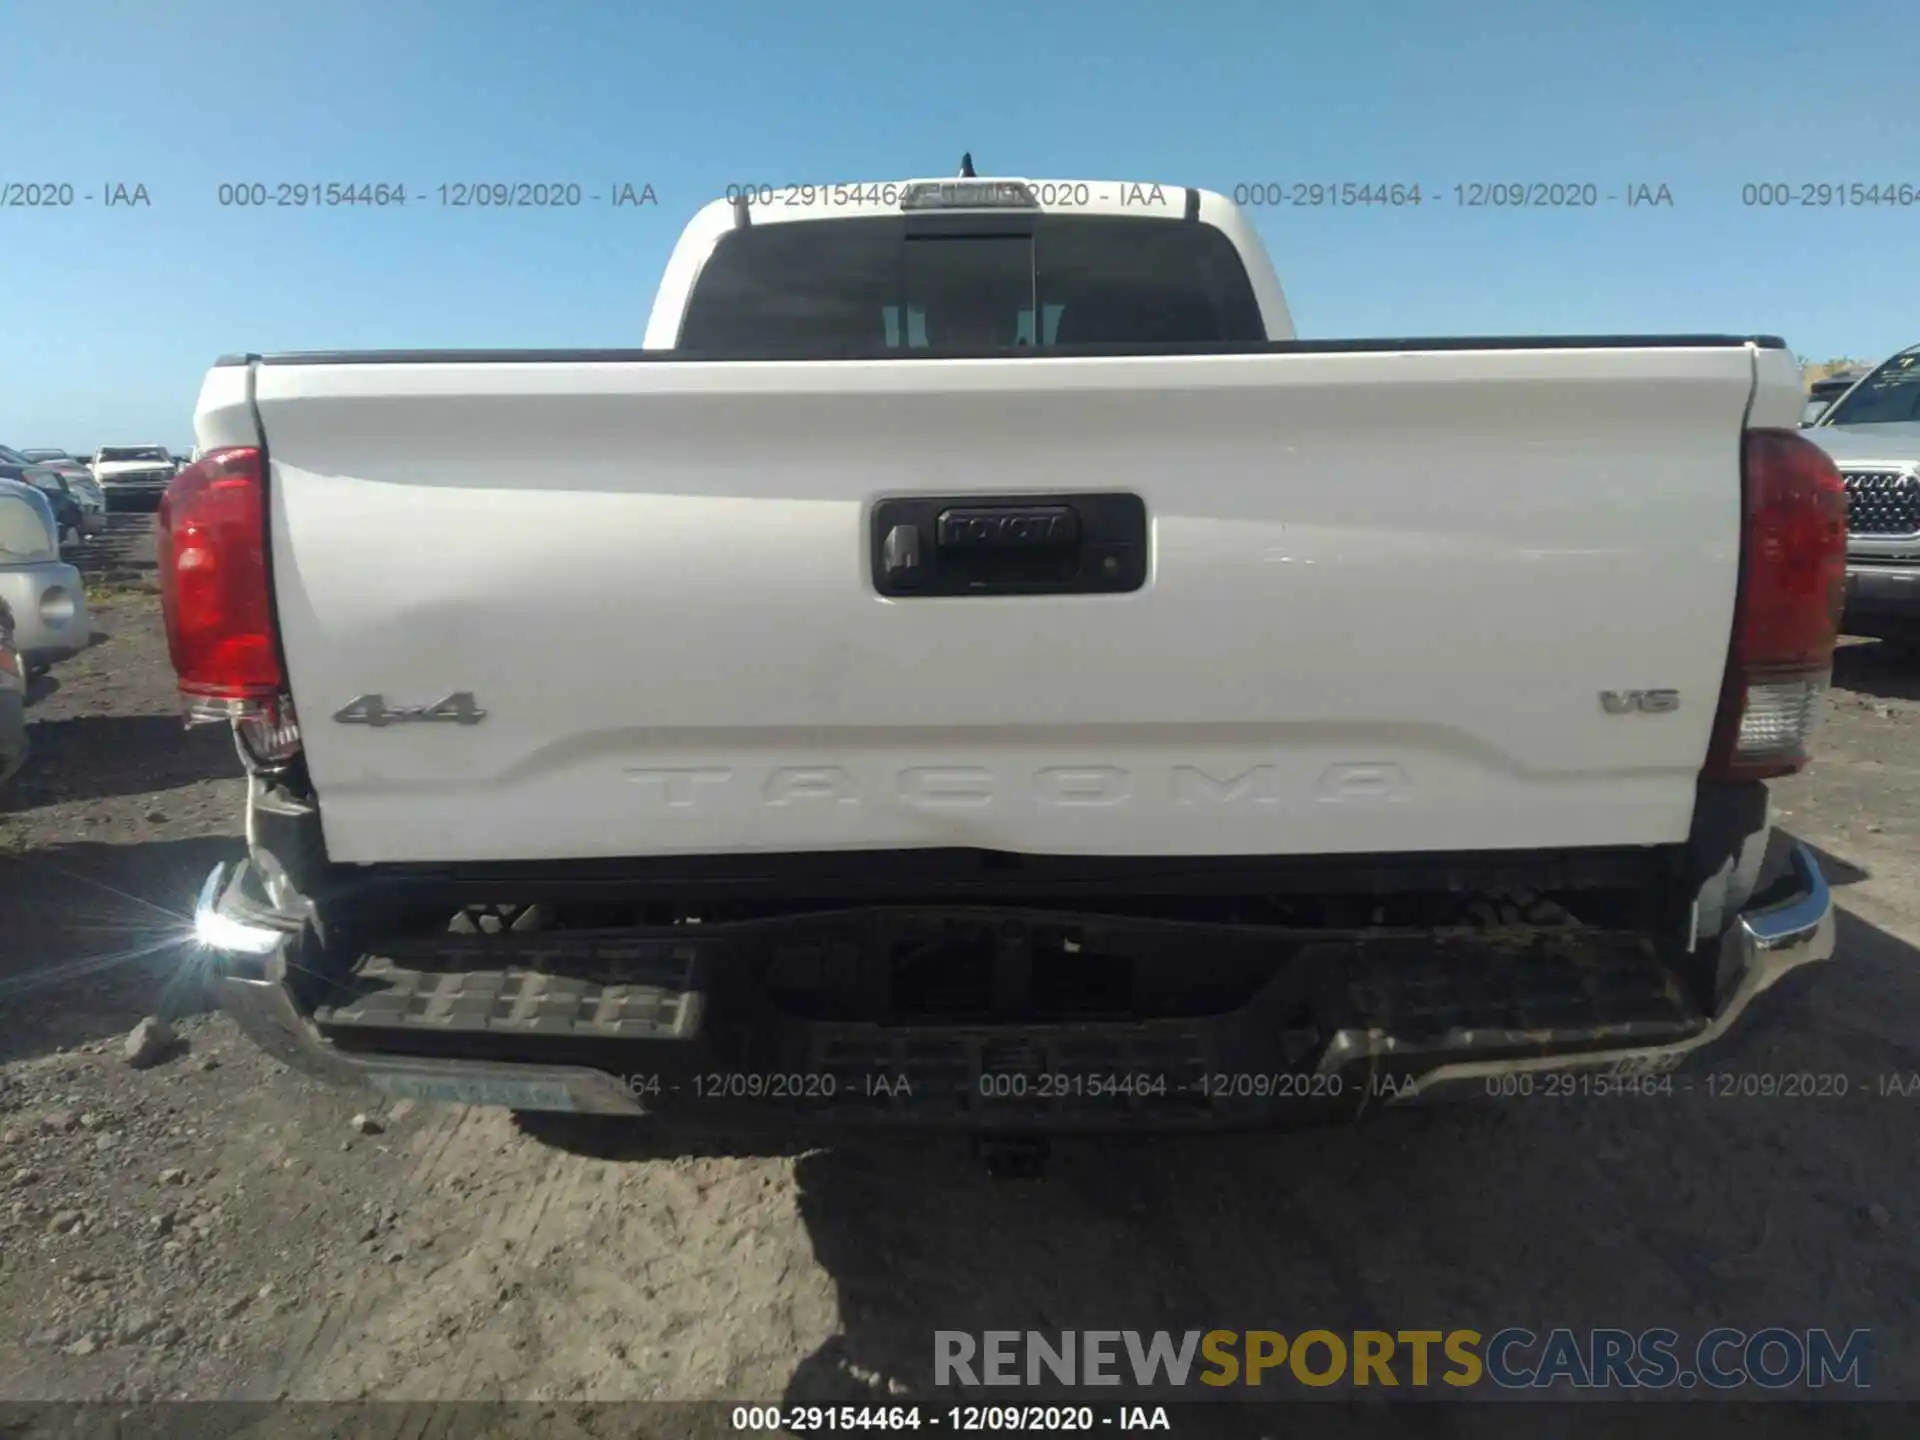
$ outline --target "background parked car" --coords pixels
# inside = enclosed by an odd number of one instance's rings
[[[150,510],[156,509],[168,483],[177,471],[172,456],[165,447],[156,445],[102,447],[91,459],[92,474],[103,490],[110,510],[139,508]]]
[[[11,609],[4,600],[0,600],[0,785],[4,785],[18,771],[25,760],[29,749],[25,717],[25,666],[15,645],[15,623]]]
[[[1847,633],[1878,638],[1920,655],[1920,344],[1897,353],[1848,388],[1808,430],[1807,437],[1832,455],[1848,489],[1849,523],[1844,629]]]
[[[48,496],[32,485],[11,479],[0,479],[0,600],[8,605],[14,621],[15,642],[27,672],[36,673],[83,650],[91,641],[91,629],[83,583],[78,570],[60,559],[57,523]]]
[[[50,473],[63,483],[65,495],[79,508],[79,535],[89,538],[103,533],[107,526],[107,507],[103,493],[84,463],[69,456],[58,459],[38,459],[45,451],[22,450],[15,452],[35,461],[35,471]],[[58,488],[29,472],[21,477],[48,493],[64,531],[70,527],[71,515],[63,515],[63,506],[55,497]]]
[[[1829,406],[1855,384],[1867,371],[1863,369],[1813,381],[1809,386],[1807,401],[1800,424],[1802,428],[1810,427],[1821,417]]]
[[[43,493],[54,515],[57,537],[63,541],[76,541],[87,533],[87,518],[80,504],[56,472],[29,462],[21,453],[0,445],[0,478],[28,484]]]
[[[89,533],[90,520],[85,510],[61,477],[53,471],[33,466],[23,472],[22,479],[45,495],[54,514],[62,546],[77,543]]]
[[[95,508],[105,511],[104,495],[93,476],[86,458],[69,451],[49,449],[23,449],[18,452],[36,464],[54,471],[67,481],[68,487],[85,507],[91,502],[97,502]]]
[[[85,529],[87,536],[105,530],[108,507],[104,492],[94,477],[87,457],[70,450],[40,449],[23,449],[18,452],[38,464],[59,474],[78,503],[92,528]]]
[[[104,530],[106,526],[107,505],[103,491],[84,463],[73,459],[42,462],[41,467],[58,475],[66,484],[67,489],[78,503],[83,513],[83,533],[91,536]]]

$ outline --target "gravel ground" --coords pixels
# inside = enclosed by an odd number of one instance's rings
[[[927,1390],[934,1329],[1445,1327],[1871,1327],[1877,1393],[1919,1398],[1915,1159],[1920,1027],[1920,675],[1866,644],[1846,650],[1819,765],[1776,791],[1789,830],[1819,847],[1845,906],[1838,963],[1789,982],[1708,1070],[1846,1075],[1845,1098],[1538,1098],[1386,1114],[1360,1126],[1288,1135],[1064,1145],[1043,1182],[992,1182],[954,1140],[908,1138],[815,1149],[703,1144],[631,1124],[523,1123],[497,1111],[397,1104],[313,1084],[264,1058],[219,1014],[205,1014],[177,950],[193,888],[216,859],[240,852],[240,771],[223,732],[180,730],[152,588],[149,521],[124,517],[80,559],[99,584],[96,646],[36,690],[33,759],[0,806],[0,1399],[872,1399]],[[123,1054],[128,1031],[161,1008],[179,1014],[175,1043],[138,1069]]]

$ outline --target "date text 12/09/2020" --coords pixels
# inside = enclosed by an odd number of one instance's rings
[[[1407,208],[1434,205],[1468,208],[1590,208],[1609,203],[1629,208],[1674,208],[1675,200],[1670,186],[1662,182],[1627,183],[1492,181],[1436,186],[1396,182],[1266,179],[1234,183],[1224,194],[1242,208]],[[909,189],[903,184],[814,184],[780,185],[739,183],[726,186],[725,200],[763,208],[893,207]],[[1128,209],[1179,203],[1185,191],[1150,183],[1029,181],[1026,186],[1042,209],[1070,209],[1095,206]]]
[[[1165,1405],[1124,1404],[1115,1406],[1013,1404],[952,1406],[940,1409],[908,1403],[888,1405],[746,1405],[733,1407],[729,1418],[732,1431],[804,1434],[859,1430],[919,1430],[923,1424],[936,1431],[1027,1434],[1092,1432],[1096,1430],[1169,1432],[1174,1428]]]
[[[971,1090],[984,1100],[1016,1102],[1090,1098],[1120,1101],[1178,1096],[1215,1100],[1252,1099],[1333,1099],[1358,1092],[1364,1083],[1374,1095],[1392,1093],[1391,1077],[1352,1082],[1341,1076],[1292,1073],[1211,1073],[1179,1079],[1147,1071],[1111,1072],[984,1072],[946,1088],[956,1093]],[[672,1096],[700,1101],[829,1101],[848,1097],[905,1098],[931,1089],[928,1080],[881,1069],[850,1074],[829,1071],[781,1073],[715,1071],[674,1077],[651,1073],[616,1076],[620,1087],[637,1100]]]
[[[249,181],[222,183],[216,188],[215,203],[223,208],[254,209],[402,209],[410,205],[455,209],[502,209],[657,208],[660,202],[652,184],[643,181],[611,181],[593,186],[570,181],[469,181],[420,186],[383,182]]]
[[[1435,186],[1407,183],[1262,180],[1236,183],[1228,194],[1235,204],[1248,208],[1405,208],[1433,206],[1467,209],[1589,209],[1601,207],[1672,209],[1677,202],[1669,185],[1661,182],[1618,182],[1605,185],[1589,181],[1484,181]]]
[[[1248,1099],[1333,1099],[1356,1092],[1364,1085],[1375,1095],[1392,1094],[1391,1076],[1352,1082],[1341,1076],[1292,1073],[1210,1073],[1182,1080],[1146,1071],[1111,1072],[984,1072],[951,1087],[956,1091],[971,1089],[986,1101],[1037,1101],[1086,1098],[1120,1100],[1183,1096],[1217,1100]],[[654,1073],[617,1076],[619,1085],[639,1101],[671,1095],[696,1100],[828,1101],[846,1097],[884,1098],[909,1097],[929,1087],[926,1079],[875,1069],[847,1075],[831,1071],[780,1073],[718,1071],[669,1078]]]
[[[67,209],[82,206],[127,209],[151,209],[153,198],[145,183],[109,180],[90,184],[57,179],[34,180],[0,179],[0,210],[24,210]]]
[[[214,202],[225,209],[404,209],[408,207],[511,210],[660,207],[660,199],[651,182],[616,180],[591,185],[568,180],[460,181],[417,186],[389,181],[232,181],[216,186]],[[1481,181],[1436,186],[1393,182],[1264,179],[1234,183],[1226,194],[1241,208],[1408,209],[1425,206],[1465,209],[1673,209],[1678,201],[1665,182]],[[1908,183],[1749,181],[1708,199],[1734,198],[1745,209],[1861,209],[1909,211],[1920,209],[1920,176]],[[157,198],[145,183],[121,181],[81,183],[57,179],[0,179],[0,210],[48,210],[91,206],[110,209],[152,209]],[[906,187],[899,184],[770,185],[729,184],[724,199],[757,207],[897,206]],[[1168,187],[1140,183],[1035,182],[1032,187],[1043,209],[1091,206],[1145,207],[1168,204]]]
[[[799,184],[737,183],[726,185],[723,198],[730,203],[768,209],[865,207],[888,210],[897,208],[913,191],[913,184],[897,182]],[[1184,205],[1185,188],[1137,182],[1023,181],[1026,191],[1042,209],[1068,209],[1092,206],[1116,206],[1123,209]]]
[[[1418,1090],[1414,1076],[1380,1070],[1363,1076],[1298,1072],[1214,1072],[1176,1077],[1158,1072],[1023,1071],[982,1073],[943,1086],[951,1093],[973,1092],[981,1101],[1014,1104],[1087,1099],[1125,1103],[1171,1098],[1227,1104],[1249,1101],[1389,1100]],[[1920,1072],[1856,1076],[1835,1072],[1750,1072],[1674,1073],[1673,1068],[1645,1064],[1496,1075],[1484,1078],[1484,1094],[1495,1099],[1700,1096],[1710,1100],[1838,1100],[1875,1101],[1920,1099]],[[882,1070],[854,1072],[810,1071],[788,1073],[717,1071],[678,1076],[649,1073],[616,1076],[619,1086],[641,1103],[670,1096],[697,1101],[831,1102],[838,1099],[898,1099],[932,1091],[928,1079]]]

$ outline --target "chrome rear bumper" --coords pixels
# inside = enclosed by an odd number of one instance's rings
[[[611,1074],[587,1068],[360,1054],[340,1050],[323,1037],[285,984],[286,952],[299,923],[264,907],[245,894],[242,865],[223,864],[208,875],[195,904],[195,933],[204,947],[225,959],[225,970],[213,984],[218,1004],[259,1047],[295,1069],[336,1084],[365,1087],[397,1098],[412,1096],[463,1103],[500,1104],[514,1109],[638,1115],[645,1109]]]
[[[387,1095],[593,1114],[645,1114],[648,1109],[611,1074],[590,1068],[348,1052],[328,1042],[284,983],[287,946],[299,924],[249,895],[241,883],[245,867],[222,865],[209,874],[196,903],[195,928],[203,946],[222,958],[215,986],[220,1005],[258,1045],[289,1065],[335,1083],[364,1086]],[[1742,913],[1720,938],[1718,1003],[1707,1026],[1682,1040],[1655,1045],[1492,1059],[1471,1059],[1466,1052],[1489,1049],[1489,1036],[1467,1033],[1450,1039],[1459,1060],[1425,1042],[1417,1059],[1399,1052],[1390,1034],[1346,1031],[1335,1037],[1319,1067],[1322,1072],[1343,1070],[1377,1057],[1385,1067],[1415,1070],[1411,1082],[1395,1086],[1387,1103],[1407,1103],[1462,1089],[1484,1091],[1488,1080],[1499,1076],[1581,1070],[1647,1075],[1674,1068],[1689,1054],[1726,1036],[1754,1000],[1792,969],[1831,958],[1836,938],[1832,896],[1812,852],[1796,841],[1789,848],[1787,894]]]
[[[1401,1102],[1433,1097],[1439,1092],[1472,1087],[1485,1094],[1487,1080],[1500,1076],[1599,1069],[1625,1075],[1662,1073],[1678,1066],[1689,1054],[1717,1042],[1731,1030],[1753,1001],[1789,972],[1804,965],[1832,959],[1837,925],[1830,891],[1812,851],[1796,840],[1787,853],[1792,892],[1785,898],[1742,912],[1722,936],[1718,973],[1719,1002],[1705,1030],[1673,1044],[1624,1048],[1567,1055],[1444,1063],[1416,1078],[1410,1091],[1404,1087],[1395,1098]]]

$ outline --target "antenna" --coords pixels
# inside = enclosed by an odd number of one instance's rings
[[[965,152],[962,157],[960,173],[960,178],[977,178],[972,157],[970,152]]]

